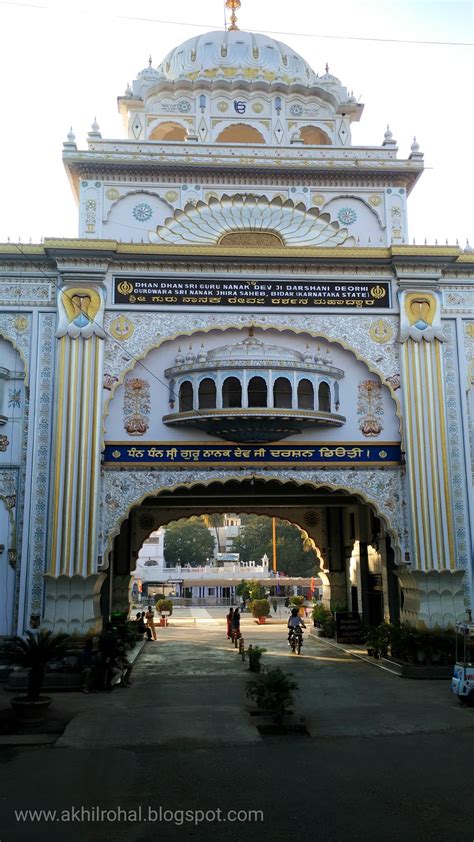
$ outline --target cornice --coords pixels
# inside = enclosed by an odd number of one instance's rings
[[[337,247],[333,248],[301,247],[252,248],[190,245],[184,246],[118,242],[114,240],[101,240],[49,238],[42,244],[21,245],[21,250],[14,243],[0,244],[0,283],[2,272],[19,271],[34,272],[35,262],[51,272],[87,265],[100,269],[116,265],[123,266],[124,270],[131,264],[149,267],[163,262],[169,265],[188,265],[209,266],[205,271],[215,272],[217,266],[254,267],[262,266],[271,267],[281,266],[286,271],[307,273],[313,265],[319,272],[325,267],[332,272],[350,270],[356,273],[367,271],[369,267],[381,272],[393,271],[400,278],[429,274],[441,278],[448,272],[467,275],[466,281],[471,280],[474,255],[463,253],[460,248],[449,246],[394,246],[390,248],[372,247]]]

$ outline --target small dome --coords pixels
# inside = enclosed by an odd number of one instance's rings
[[[185,359],[180,347],[179,347],[176,355],[175,360],[176,365],[180,365],[184,364],[185,360]]]
[[[265,344],[254,336],[250,336],[244,340],[230,345],[222,346],[213,350],[208,353],[208,361],[219,363],[231,361],[233,362],[238,361],[244,365],[252,361],[277,360],[287,363],[301,363],[303,360],[303,355],[298,351],[288,348],[276,345]]]
[[[171,50],[158,67],[158,73],[162,79],[174,82],[185,80],[194,82],[199,79],[207,79],[222,78],[231,81],[235,79],[250,81],[258,79],[273,83],[312,85],[316,82],[316,75],[308,63],[290,47],[263,34],[234,30],[210,32],[193,37]]]
[[[189,363],[194,363],[196,360],[196,355],[192,349],[192,346],[190,345],[185,357],[186,363],[191,364]]]

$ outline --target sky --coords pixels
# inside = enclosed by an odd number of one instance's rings
[[[316,72],[323,73],[325,65],[366,106],[360,123],[353,124],[353,145],[380,145],[388,123],[399,144],[399,158],[407,158],[415,135],[424,154],[426,170],[409,198],[409,235],[418,243],[474,243],[474,168],[472,164],[474,128],[473,88],[474,76],[474,0],[340,0],[336,3],[325,0],[243,0],[237,19],[241,29],[265,32],[290,45],[306,59]],[[173,3],[154,0],[59,0],[0,0],[0,72],[4,91],[0,146],[1,173],[0,241],[40,242],[42,237],[76,237],[78,232],[77,207],[61,159],[62,143],[72,125],[79,149],[85,149],[87,132],[96,116],[104,139],[125,137],[115,99],[147,64],[150,54],[155,68],[168,51],[193,35],[224,27],[224,0],[177,0]]]

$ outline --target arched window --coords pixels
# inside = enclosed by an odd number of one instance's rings
[[[274,408],[292,408],[292,386],[289,380],[284,377],[280,377],[274,382],[273,393]]]
[[[266,142],[263,136],[257,129],[252,126],[238,123],[239,124],[232,124],[223,129],[217,137],[215,142],[222,143],[232,143],[239,144],[243,143],[254,144],[262,144]]]
[[[193,384],[189,381],[185,381],[180,385],[179,394],[179,412],[185,412],[193,410]]]
[[[223,408],[238,408],[242,406],[242,387],[240,381],[235,377],[227,377],[222,386]]]
[[[331,145],[331,138],[321,129],[314,126],[303,126],[300,130],[301,136],[305,145]]]
[[[161,123],[153,129],[149,137],[149,140],[154,141],[184,141],[186,138],[186,129],[178,123],[170,121]]]
[[[324,382],[321,382],[318,389],[318,407],[320,412],[331,412],[331,403],[330,388],[328,384]]]
[[[267,407],[267,386],[265,380],[261,377],[255,376],[249,381],[248,388],[248,407]]]
[[[309,379],[301,379],[298,384],[298,408],[301,409],[314,410],[314,390],[313,385]]]
[[[199,383],[198,400],[199,409],[211,409],[216,408],[216,386],[214,381],[210,378],[206,378]]]

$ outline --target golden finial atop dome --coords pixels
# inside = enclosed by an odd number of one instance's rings
[[[237,17],[235,13],[241,6],[241,0],[226,0],[225,4],[227,9],[231,10],[230,24],[228,28],[230,31],[235,30],[233,31],[240,29],[237,25]]]

